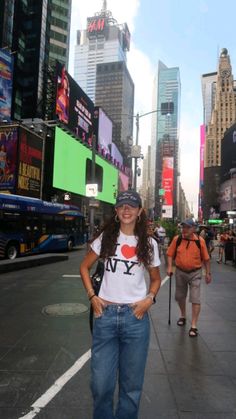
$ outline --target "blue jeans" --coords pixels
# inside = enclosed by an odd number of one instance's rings
[[[134,316],[132,307],[128,305],[121,305],[113,304],[106,307],[101,317],[95,319],[93,333],[92,357],[91,362],[91,386],[94,402],[94,408],[93,419],[138,419],[138,411],[142,388],[149,343],[150,331],[149,317],[147,313],[144,315],[143,319],[139,320]],[[113,399],[116,382],[118,372],[119,396],[116,412],[114,413]]]

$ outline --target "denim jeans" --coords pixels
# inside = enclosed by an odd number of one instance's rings
[[[149,317],[147,312],[140,321],[134,316],[132,307],[128,305],[123,305],[111,304],[106,307],[101,317],[95,319],[94,325],[92,350],[91,369],[91,386],[94,402],[94,408],[93,419],[138,419],[138,411],[142,388],[149,343],[150,330]],[[118,375],[119,394],[117,407],[114,413],[113,400],[117,376]]]

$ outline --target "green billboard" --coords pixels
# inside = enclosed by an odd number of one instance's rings
[[[86,184],[91,183],[92,161],[92,150],[82,144],[66,132],[56,126],[55,135],[54,160],[53,175],[53,187],[84,196],[86,195]],[[96,154],[95,165],[95,181],[98,185],[98,195],[96,199],[113,204],[115,203],[115,197],[118,187],[118,170],[109,163],[97,155]]]

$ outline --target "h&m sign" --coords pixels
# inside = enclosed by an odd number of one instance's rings
[[[98,33],[103,31],[105,27],[105,19],[103,18],[89,18],[87,22],[87,32],[91,34],[92,33]]]

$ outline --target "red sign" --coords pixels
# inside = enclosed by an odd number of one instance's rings
[[[87,32],[89,33],[98,32],[102,32],[104,30],[105,26],[105,19],[103,18],[98,18],[96,19],[88,20]]]
[[[162,186],[165,191],[164,200],[164,204],[172,206],[173,204],[173,157],[164,157],[163,160],[162,179]]]

